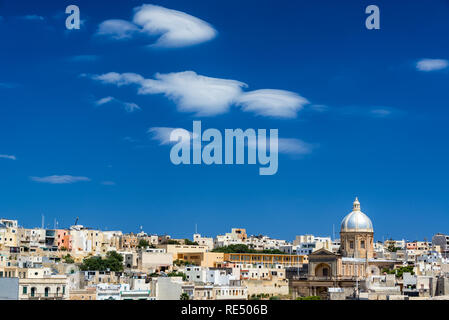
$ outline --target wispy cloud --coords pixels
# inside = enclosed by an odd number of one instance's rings
[[[387,117],[391,115],[392,115],[393,111],[392,109],[380,108],[376,108],[371,110],[370,109],[370,113],[374,116],[379,117]]]
[[[16,156],[12,155],[10,155],[0,154],[0,159],[3,159],[16,160]]]
[[[95,102],[96,107],[97,106],[101,106],[110,103],[116,103],[121,106],[123,107],[126,112],[131,113],[142,109],[136,104],[131,102],[124,102],[120,100],[110,96],[99,99],[99,100]]]
[[[25,20],[36,21],[43,21],[46,19],[42,16],[38,15],[27,15],[20,17]]]
[[[295,93],[289,91],[268,89],[246,92],[242,91],[248,85],[236,80],[215,78],[199,75],[193,71],[184,72],[162,74],[158,73],[151,79],[147,79],[136,73],[121,73],[112,72],[101,75],[90,76],[92,79],[105,84],[113,84],[119,87],[127,85],[135,85],[138,89],[138,94],[144,95],[155,94],[163,94],[169,99],[175,102],[179,112],[192,112],[199,116],[214,116],[228,112],[232,105],[240,105],[243,111],[250,112],[265,116],[285,118],[294,118],[304,105],[309,103],[306,99]]]
[[[152,139],[153,140],[158,141],[160,145],[166,145],[178,143],[175,141],[170,141],[170,138],[172,131],[179,129],[183,136],[183,140],[188,140],[192,139],[193,135],[193,133],[185,129],[181,128],[159,127],[153,127],[148,130],[148,134],[150,134]]]
[[[417,70],[421,71],[426,72],[436,71],[445,69],[449,67],[449,61],[445,59],[422,59],[417,62],[416,66]]]
[[[38,177],[30,177],[31,180],[35,182],[53,184],[71,184],[79,182],[85,182],[92,181],[87,177],[80,176],[62,175],[52,175],[54,176]]]
[[[309,143],[307,143],[302,140],[294,138],[278,138],[277,143],[278,154],[283,154],[295,156],[300,156],[304,155],[311,154],[316,147],[317,149],[317,145]],[[251,140],[247,143],[248,147],[256,149],[258,146],[259,142]],[[269,148],[271,144],[270,139],[267,139],[266,144],[267,148]]]
[[[116,183],[112,181],[102,181],[101,184],[105,186],[116,186]]]
[[[279,138],[277,142],[278,153],[283,154],[297,156],[306,155],[312,153],[314,149],[318,147],[316,144],[307,143],[302,140],[294,138]],[[169,145],[174,144],[179,142],[177,141],[170,141],[170,135],[174,130],[179,129],[184,138],[183,137],[183,141],[191,141],[195,135],[191,132],[185,129],[180,128],[160,127],[153,127],[148,130],[148,132],[151,136],[152,140],[158,141],[160,145]],[[257,148],[258,144],[257,140],[255,141],[251,140],[249,141],[245,141],[246,145],[250,148]],[[271,144],[268,138],[267,145],[268,146]]]
[[[406,114],[405,111],[396,108],[383,106],[345,106],[343,107],[332,108],[328,110],[338,114],[345,116],[357,116],[361,117],[382,118],[392,118]]]
[[[292,138],[279,138],[278,141],[278,152],[283,154],[298,155],[304,155],[312,153],[313,149],[317,147],[316,145],[304,142],[303,140]]]
[[[152,46],[165,47],[183,47],[198,44],[212,39],[216,36],[217,32],[210,24],[200,19],[180,11],[168,9],[160,6],[146,4],[134,9],[134,16],[132,22],[116,19],[103,21],[99,26],[97,33],[99,35],[109,36],[114,39],[128,39],[140,34],[151,37],[160,36]]]

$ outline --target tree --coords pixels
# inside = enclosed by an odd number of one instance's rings
[[[390,244],[387,248],[387,251],[392,252],[397,252],[399,248],[395,247],[394,244]]]
[[[72,255],[68,254],[67,255],[63,257],[64,262],[70,264],[76,263],[75,262],[75,260],[70,256]]]
[[[179,241],[170,239],[170,240],[167,241],[167,244],[172,245],[180,245]]]
[[[186,293],[182,293],[180,296],[180,300],[189,300],[190,298],[188,294]]]
[[[185,273],[179,272],[171,272],[166,275],[169,277],[182,277],[183,281],[186,281],[187,279],[187,277]]]
[[[197,265],[196,263],[184,260],[180,260],[178,259],[174,261],[173,260],[173,264],[177,266],[187,266],[191,265],[195,266]]]
[[[196,242],[190,241],[189,239],[184,239],[185,246],[186,245],[200,245]]]
[[[241,244],[235,244],[237,245],[232,245],[216,248],[212,250],[212,252],[229,253],[252,253],[261,254],[259,253],[268,254],[287,254],[277,249],[268,249],[260,251],[249,248],[247,245]]]
[[[79,268],[83,271],[107,271],[107,270],[116,272],[120,272],[124,270],[123,261],[123,256],[115,251],[111,251],[106,254],[106,258],[104,260],[99,256],[95,256],[84,259],[82,264]]]
[[[299,297],[295,299],[297,300],[321,300],[321,297],[317,296],[308,296],[306,297]]]
[[[142,248],[146,248],[150,246],[150,245],[149,241],[144,239],[140,239],[138,244],[137,247],[141,249]]]

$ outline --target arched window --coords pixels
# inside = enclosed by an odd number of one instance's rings
[[[37,288],[33,287],[31,289],[31,297],[34,297],[36,293],[36,289]]]
[[[45,289],[45,297],[48,297],[49,295],[50,289],[51,288],[47,287]]]

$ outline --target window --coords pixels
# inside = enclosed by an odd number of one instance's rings
[[[365,249],[365,242],[363,239],[361,242],[361,248],[364,249]]]
[[[27,288],[25,285],[23,288],[23,294],[27,294]]]
[[[352,241],[350,241],[350,249],[354,249],[354,242]]]

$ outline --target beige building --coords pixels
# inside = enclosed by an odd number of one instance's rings
[[[67,281],[67,275],[53,275],[50,268],[31,268],[27,270],[25,277],[19,279],[19,300],[64,300],[68,298]]]
[[[140,271],[147,272],[166,271],[171,269],[173,265],[173,253],[168,253],[163,249],[152,249],[148,249],[139,251],[137,255],[137,266]]]
[[[341,224],[341,246],[338,253],[334,253],[325,249],[321,249],[309,255],[308,273],[306,279],[295,277],[289,282],[294,296],[321,296],[323,299],[328,297],[329,288],[333,289],[337,288],[342,290],[345,296],[353,295],[358,295],[360,290],[358,284],[369,276],[380,274],[383,268],[393,268],[396,262],[395,260],[378,259],[374,258],[373,239],[374,230],[371,220],[360,209],[360,203],[357,198],[353,204],[353,210],[343,220]]]
[[[70,290],[69,295],[69,300],[96,300],[96,288],[94,287],[89,287],[85,289],[74,290]]]
[[[0,250],[8,249],[12,247],[18,247],[18,222],[15,220],[0,219]]]

